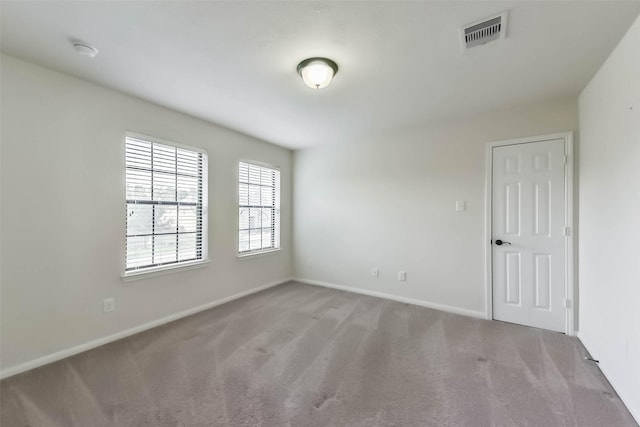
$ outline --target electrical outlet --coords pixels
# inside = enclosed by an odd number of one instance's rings
[[[398,271],[398,281],[406,281],[406,272],[404,271]]]
[[[103,300],[103,309],[104,313],[108,313],[114,311],[115,307],[115,299],[113,298],[108,298]]]
[[[375,277],[379,277],[379,269],[377,268],[373,268],[371,272],[372,276]]]

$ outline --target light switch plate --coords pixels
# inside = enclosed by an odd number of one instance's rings
[[[461,200],[463,201],[456,201],[456,206],[455,204],[456,211],[461,212],[459,211],[463,211],[466,209],[466,205],[465,201]]]
[[[115,307],[115,299],[113,298],[108,298],[103,300],[103,309],[104,313],[108,313],[114,311]]]

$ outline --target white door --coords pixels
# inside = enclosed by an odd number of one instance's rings
[[[565,152],[563,139],[493,147],[492,197],[493,319],[563,332],[565,331],[565,234]]]

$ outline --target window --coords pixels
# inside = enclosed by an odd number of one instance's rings
[[[280,249],[280,170],[273,168],[240,161],[239,166],[239,255],[247,255]]]
[[[207,204],[207,153],[195,148],[184,148],[134,137],[127,137],[125,150],[126,176],[126,251],[125,274],[148,269],[156,270],[186,263],[192,263],[206,260],[207,256],[206,210]]]

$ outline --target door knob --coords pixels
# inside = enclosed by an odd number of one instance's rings
[[[508,242],[498,239],[494,242],[499,246],[504,244],[508,245],[511,245],[511,242]]]

